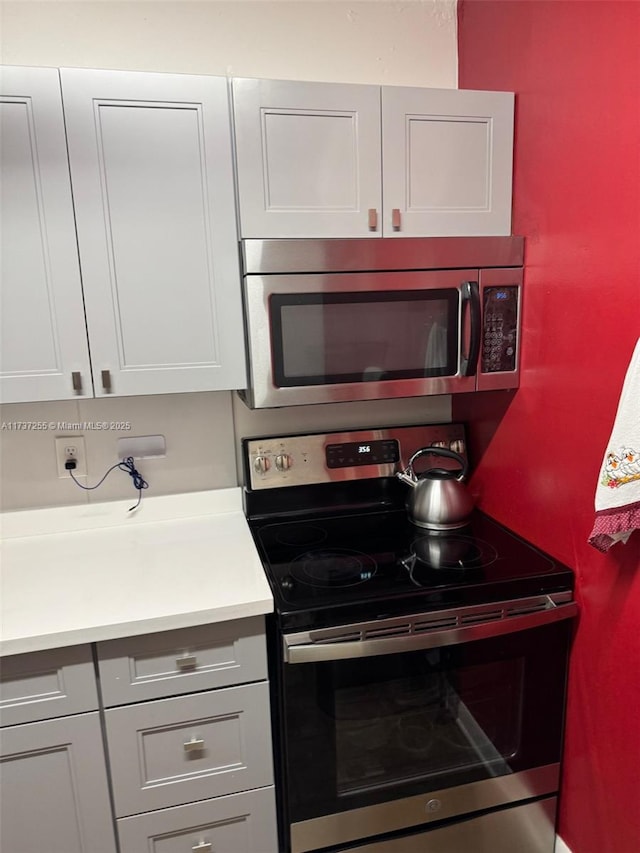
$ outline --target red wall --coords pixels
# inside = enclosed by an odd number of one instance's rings
[[[471,485],[484,509],[576,569],[581,615],[572,654],[559,832],[574,853],[637,853],[640,849],[640,531],[604,556],[586,543],[594,518],[593,502],[599,467],[612,427],[623,379],[640,329],[640,2],[563,0],[459,0],[459,88],[507,90],[516,92],[516,123],[513,233],[526,236],[522,385],[517,392],[454,397],[454,418],[468,422],[476,468]]]

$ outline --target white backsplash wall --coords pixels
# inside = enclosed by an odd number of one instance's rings
[[[2,511],[129,498],[138,499],[130,475],[118,470],[113,471],[96,491],[84,491],[69,479],[58,479],[55,449],[56,436],[84,437],[87,462],[87,477],[80,481],[86,485],[94,485],[117,460],[117,440],[124,437],[162,434],[166,440],[166,456],[139,460],[135,465],[150,485],[142,496],[196,491],[237,485],[231,394],[227,391],[138,397],[121,397],[41,403],[6,404],[0,407],[3,428],[0,432],[0,467],[1,479],[0,506]],[[63,429],[58,424],[130,424],[132,429]],[[11,428],[15,423],[45,425],[45,429]]]

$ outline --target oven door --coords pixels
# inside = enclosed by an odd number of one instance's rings
[[[430,627],[420,634],[418,616],[363,625],[341,627],[343,637],[285,635],[282,667],[285,813],[293,853],[316,850],[557,792],[563,725],[568,648],[575,603],[554,603],[547,595],[525,602],[501,602],[490,615],[487,606],[440,612],[441,624],[459,626],[442,630]],[[527,613],[542,601],[543,609]]]
[[[473,270],[351,273],[332,274],[246,275],[244,280],[250,368],[249,404],[254,408],[475,391],[481,332],[481,319],[477,269]]]

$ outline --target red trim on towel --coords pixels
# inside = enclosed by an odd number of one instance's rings
[[[617,541],[612,538],[613,534],[631,532],[635,529],[640,529],[640,501],[623,508],[602,510],[597,512],[593,529],[588,542],[604,554]]]

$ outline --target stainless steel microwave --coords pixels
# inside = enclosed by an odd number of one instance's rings
[[[239,393],[251,409],[416,396],[511,388],[518,387],[524,242],[522,237],[435,238],[286,240],[247,240],[242,243],[243,283],[247,338],[249,387]]]

